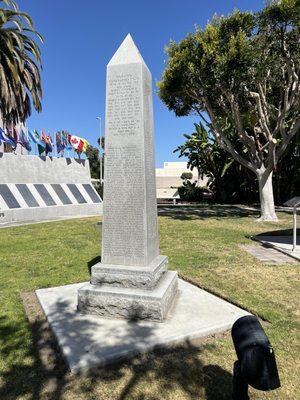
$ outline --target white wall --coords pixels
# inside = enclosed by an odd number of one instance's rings
[[[31,155],[19,155],[11,153],[0,153],[0,183],[90,183],[90,170],[88,160],[71,159],[61,158],[42,157]]]
[[[187,169],[187,162],[164,162],[164,168],[156,168],[156,185],[157,189],[166,189],[172,187],[177,187],[182,185],[182,179],[180,178],[183,172],[187,172],[192,173],[193,177],[192,177],[191,181],[195,181],[198,177],[196,169],[194,167],[193,171]],[[205,176],[204,179],[200,181],[200,186],[205,186],[207,183],[207,179]]]

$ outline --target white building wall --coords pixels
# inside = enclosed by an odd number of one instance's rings
[[[196,168],[192,171],[187,168],[187,162],[164,162],[164,168],[156,168],[156,181],[157,189],[166,189],[172,187],[177,187],[182,185],[182,181],[181,177],[182,173],[187,172],[192,173],[193,177],[192,177],[191,181],[195,181],[198,177]],[[200,181],[200,186],[205,186],[207,183],[207,178]]]

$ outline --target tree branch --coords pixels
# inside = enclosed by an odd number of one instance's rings
[[[279,146],[276,155],[276,160],[278,163],[278,161],[282,156],[283,154],[290,142],[296,134],[300,129],[300,117],[298,113],[298,116],[293,123],[287,135],[286,134],[286,139],[282,141],[281,145]]]
[[[272,141],[272,135],[269,129],[266,118],[263,108],[261,99],[259,93],[255,92],[249,91],[249,95],[256,100],[258,114],[259,116],[259,122],[262,130],[267,140],[270,142]]]
[[[206,109],[211,121],[211,124],[213,128],[213,132],[216,138],[217,142],[218,143],[227,151],[231,154],[234,159],[241,164],[255,173],[257,172],[257,168],[239,154],[235,149],[233,145],[230,141],[226,135],[224,135],[222,130],[219,126],[217,122],[216,118],[210,103],[208,99],[204,97],[204,101]]]
[[[243,143],[249,148],[252,160],[255,165],[256,163],[256,167],[259,168],[259,165],[263,160],[259,158],[254,138],[248,135],[243,126],[242,115],[241,117],[239,106],[237,102],[236,102],[233,94],[228,92],[224,93],[226,97],[230,104],[231,110],[231,112],[237,128],[238,134]]]

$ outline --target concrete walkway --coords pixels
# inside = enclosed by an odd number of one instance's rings
[[[296,264],[297,260],[273,248],[267,247],[262,246],[264,245],[254,244],[248,244],[246,245],[240,245],[240,249],[241,248],[260,261],[264,263],[272,265],[291,264]]]
[[[261,243],[265,246],[273,248],[277,250],[282,253],[286,254],[287,256],[292,257],[297,260],[300,261],[300,238],[298,235],[297,240],[297,245],[296,249],[293,253],[292,250],[292,236],[254,236],[253,239]]]

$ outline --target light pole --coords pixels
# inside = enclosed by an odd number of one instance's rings
[[[102,145],[101,147],[102,141],[102,122],[101,117],[96,117],[96,118],[99,122],[100,135],[99,140],[99,153],[100,169],[99,178],[100,182],[100,186],[102,186],[103,182],[102,171]]]

